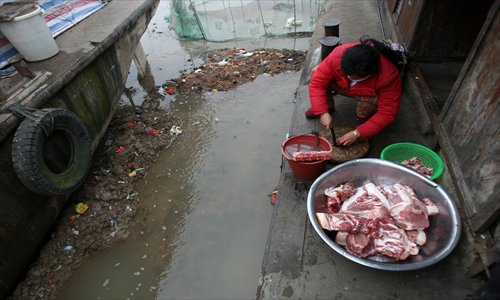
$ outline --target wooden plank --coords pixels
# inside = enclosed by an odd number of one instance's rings
[[[401,0],[387,0],[388,4],[389,12],[392,13],[395,11],[397,3],[403,1]]]
[[[397,23],[398,28],[402,38],[402,43],[407,47],[405,48],[410,49],[412,43],[415,30],[419,21],[423,6],[426,1],[420,1],[404,0],[401,9]]]
[[[497,194],[500,189],[500,126],[500,107],[498,99],[500,92],[500,78],[497,71],[497,66],[490,63],[497,59],[500,46],[498,42],[497,33],[500,29],[500,17],[498,13],[498,0],[492,9],[472,52],[465,65],[440,117],[441,121],[439,128],[440,136],[446,137],[446,149],[451,160],[453,174],[457,181],[457,186],[464,201],[468,215],[475,231],[482,231],[500,215],[500,204]]]

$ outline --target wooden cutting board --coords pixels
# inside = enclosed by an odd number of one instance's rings
[[[333,146],[333,149],[331,157],[331,161],[336,163],[340,163],[360,158],[365,156],[368,154],[370,146],[368,138],[360,137],[358,140],[358,142],[350,146]],[[342,136],[348,132],[354,130],[354,128],[344,127],[335,127],[335,134],[338,138]],[[322,131],[321,136],[332,142],[331,134],[327,131]]]

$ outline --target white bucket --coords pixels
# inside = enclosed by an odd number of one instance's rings
[[[0,22],[0,30],[3,34],[24,58],[28,61],[40,61],[51,57],[55,55],[59,52],[59,48],[50,32],[48,27],[41,15],[42,11],[40,7],[37,5],[34,11],[16,17],[12,20],[7,22]]]

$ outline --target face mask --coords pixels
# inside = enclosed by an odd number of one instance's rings
[[[367,75],[366,77],[359,79],[353,80],[348,74],[347,77],[353,82],[357,82],[355,83],[360,82],[364,80],[365,80],[370,77],[371,74]]]
[[[357,83],[365,80],[371,76],[369,75],[361,79],[353,80],[348,76],[347,77],[351,80],[350,84],[350,87],[352,87],[357,84]]]

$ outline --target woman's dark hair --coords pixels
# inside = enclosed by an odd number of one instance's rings
[[[347,75],[367,76],[373,73],[377,70],[379,63],[379,54],[383,55],[399,69],[401,61],[401,53],[391,49],[388,45],[375,39],[365,36],[360,38],[361,43],[350,48],[345,51],[341,59],[341,70]]]
[[[379,55],[377,51],[372,47],[364,44],[360,44],[352,47],[346,50],[342,56],[341,61],[341,68],[343,72],[347,75],[367,76],[371,74],[377,70],[379,63]]]

